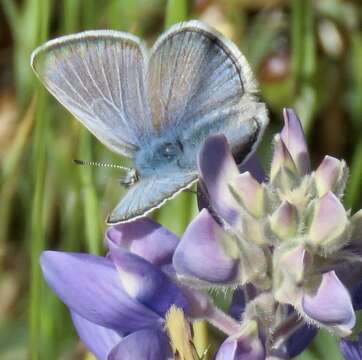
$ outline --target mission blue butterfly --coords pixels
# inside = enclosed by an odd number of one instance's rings
[[[255,98],[257,88],[247,61],[234,44],[216,31],[199,21],[190,21],[174,25],[160,37],[149,52],[139,38],[128,33],[106,30],[88,31],[51,40],[34,51],[31,58],[31,66],[49,91],[90,131],[111,150],[133,160],[134,168],[129,171],[122,183],[130,189],[106,220],[110,224],[125,222],[144,216],[197,181],[197,154],[206,138],[214,134],[225,134],[234,154],[241,152],[244,157],[253,152],[268,122],[265,106]]]

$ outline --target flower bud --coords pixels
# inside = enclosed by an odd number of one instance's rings
[[[303,245],[290,245],[286,243],[287,246],[282,247],[274,253],[274,281],[275,297],[279,302],[294,305],[298,304],[303,291],[303,285],[305,270],[312,261],[311,257],[305,249]]]
[[[238,239],[238,243],[240,251],[240,261],[239,265],[240,271],[240,284],[243,285],[249,283],[253,283],[261,288],[270,286],[270,282],[267,271],[268,266],[266,257],[262,247],[254,243],[243,237],[239,236]]]
[[[243,237],[248,240],[248,241],[260,246],[266,245],[270,245],[269,240],[266,235],[266,221],[263,219],[258,220],[247,214],[245,214],[241,220]]]
[[[353,230],[352,231],[351,242],[354,243],[361,243],[361,247],[362,245],[362,209],[360,210],[352,216],[351,221],[352,226]]]
[[[332,192],[328,192],[321,198],[316,200],[312,213],[312,216],[308,232],[308,245],[318,253],[325,254],[329,254],[334,252],[343,247],[349,241],[348,228],[348,220],[346,212],[340,201]]]
[[[265,207],[265,190],[264,186],[254,179],[254,177],[248,172],[244,172],[236,177],[229,183],[229,187],[231,192],[237,201],[241,204],[243,208],[247,211],[254,217],[258,219],[264,215]]]
[[[295,237],[297,233],[298,223],[298,213],[296,208],[288,202],[284,201],[276,210],[271,216],[269,220],[271,229],[281,240],[289,239]]]
[[[300,121],[295,112],[291,109],[285,108],[283,111],[284,122],[284,126],[281,132],[281,138],[288,150],[300,175],[306,175],[310,170],[310,160],[307,145],[305,139],[303,130]]]
[[[282,139],[280,135],[276,135],[274,139],[274,151],[272,160],[270,177],[271,177],[272,181],[278,173],[282,168],[286,168],[291,172],[296,172],[296,166],[288,149]]]
[[[321,163],[315,173],[314,176],[315,183],[318,196],[321,197],[329,191],[334,192],[337,196],[341,196],[343,194],[348,172],[345,162],[330,156],[326,156]]]
[[[278,187],[282,190],[287,190],[295,187],[299,182],[299,177],[297,169],[295,164],[285,144],[279,135],[275,135],[274,152],[272,160],[270,171],[270,179],[273,184]]]

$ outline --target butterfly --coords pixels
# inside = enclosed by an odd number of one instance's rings
[[[33,51],[31,58],[31,66],[50,93],[108,148],[118,154],[132,159],[135,168],[129,170],[122,183],[129,188],[127,192],[107,219],[108,224],[122,223],[144,216],[159,207],[198,180],[197,165],[197,154],[207,136],[224,133],[234,154],[243,154],[244,158],[254,150],[268,122],[267,112],[264,104],[258,102],[255,96],[257,88],[248,63],[235,44],[213,29],[199,21],[193,20],[177,24],[161,35],[149,51],[139,38],[131,34],[109,30],[87,31],[51,40]]]

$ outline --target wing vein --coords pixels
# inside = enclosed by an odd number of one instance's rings
[[[71,89],[74,93],[77,96],[81,99],[86,106],[89,105],[85,99],[83,97],[75,88],[73,84],[67,79],[65,73],[64,75],[62,71],[59,71],[60,76],[62,77],[65,82],[69,85]],[[72,71],[74,72],[73,69]]]
[[[65,98],[69,99],[67,100],[74,103],[75,102],[73,98],[70,96],[61,88],[54,82],[51,79],[50,82],[51,82],[53,87],[57,89],[57,91],[61,92]],[[92,116],[94,116],[94,113],[89,111],[89,107],[87,106],[88,104],[83,101],[85,100],[81,97],[79,98],[85,103],[86,107],[84,107],[78,102],[76,102],[78,107],[83,111],[86,113],[87,113]]]

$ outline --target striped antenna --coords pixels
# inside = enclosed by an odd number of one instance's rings
[[[107,163],[102,163],[90,161],[86,161],[77,159],[73,159],[74,163],[78,165],[85,165],[99,167],[115,168],[120,169],[127,171],[133,170],[130,168],[119,165]]]

